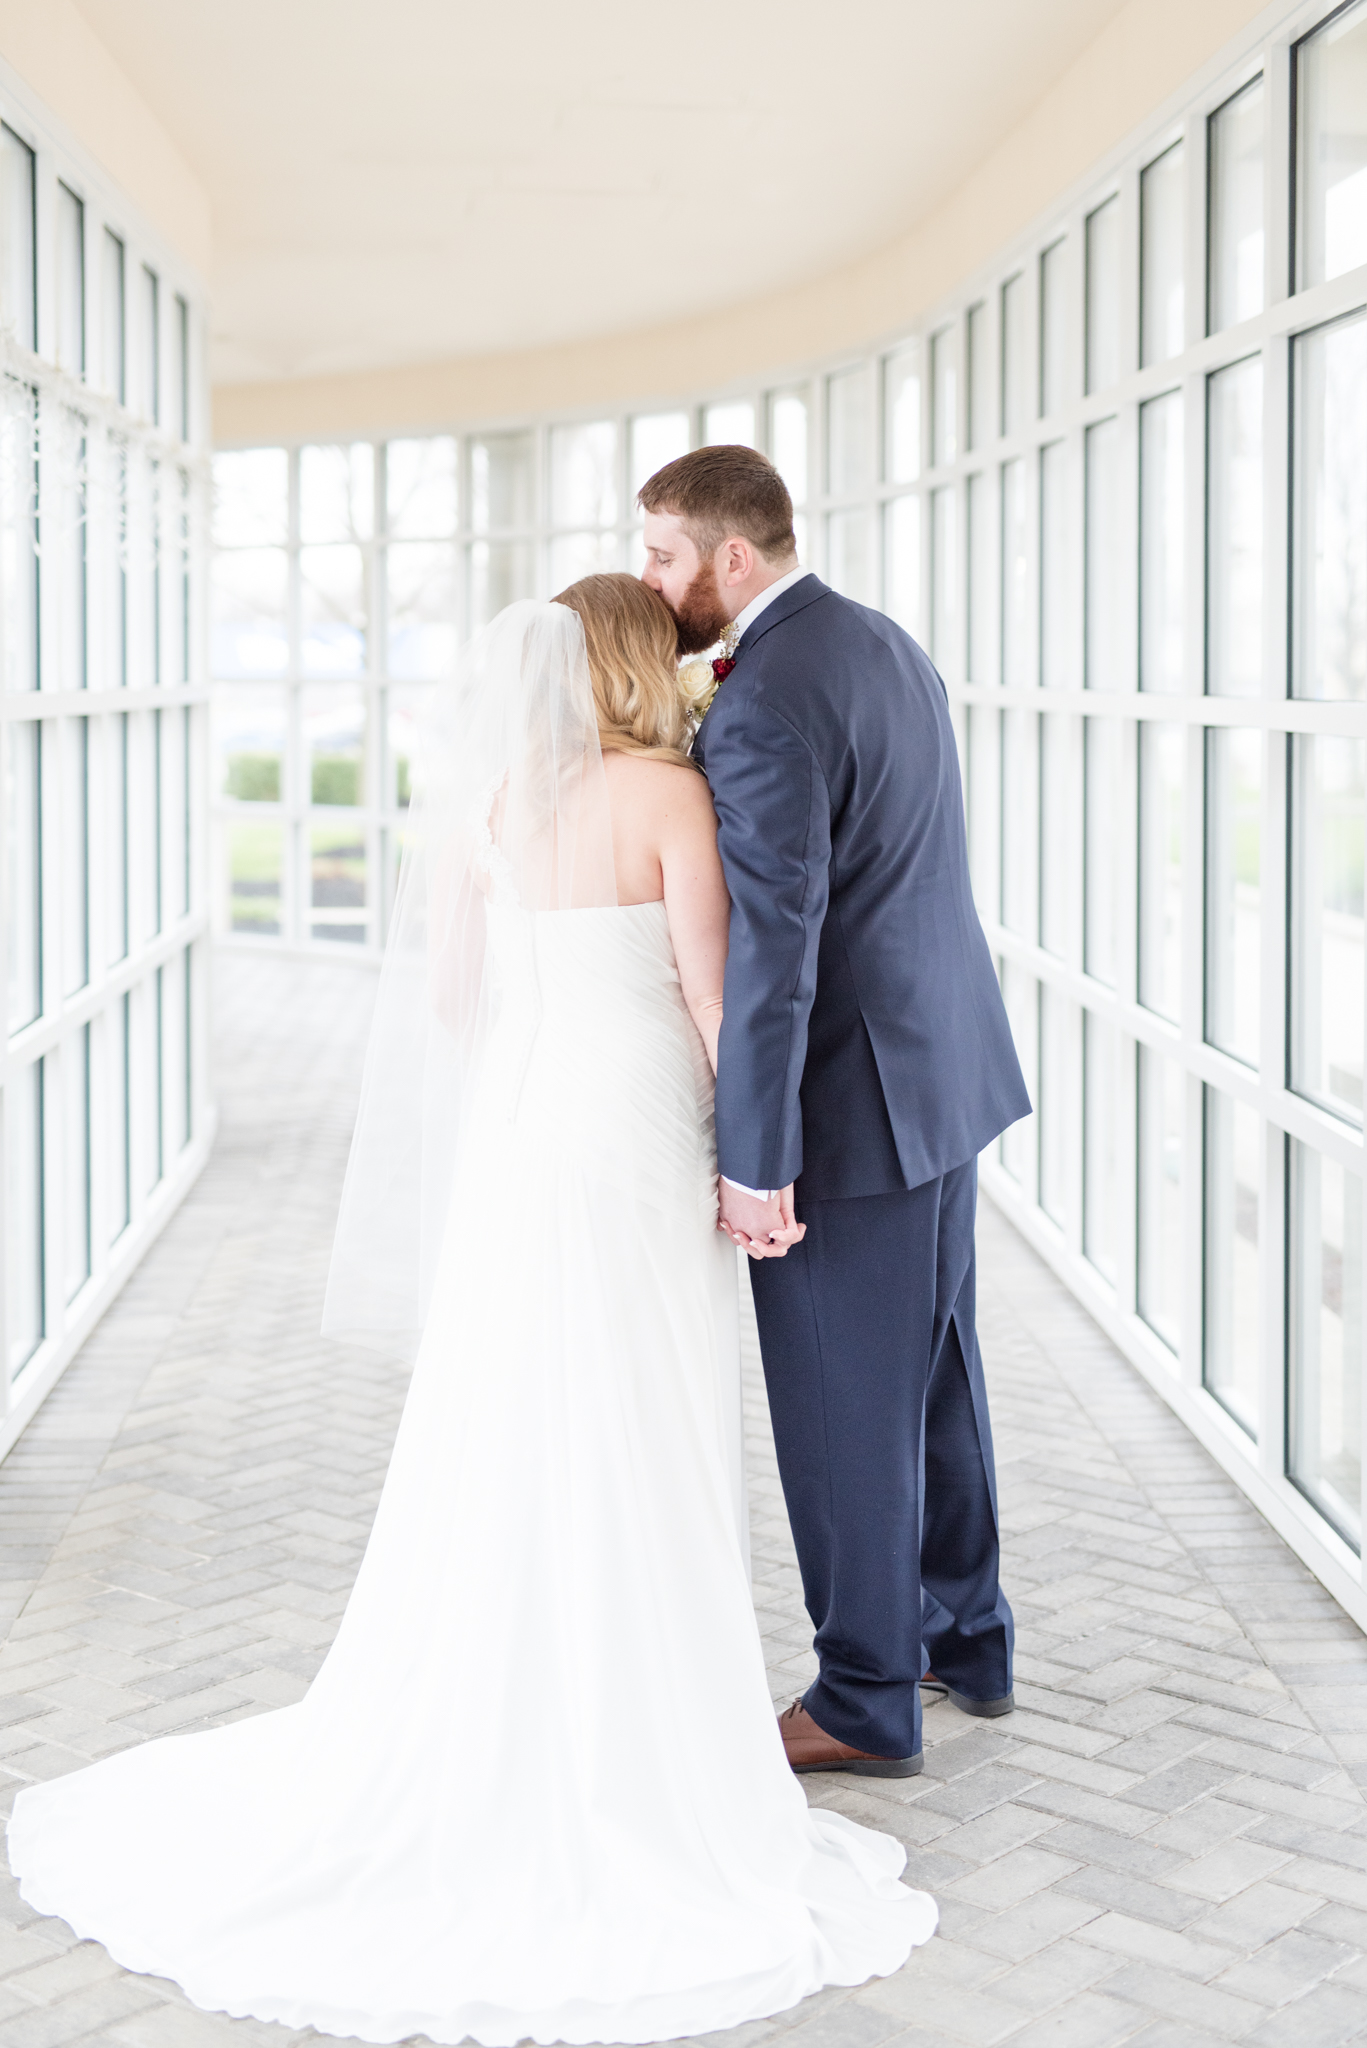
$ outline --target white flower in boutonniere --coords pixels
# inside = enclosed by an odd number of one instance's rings
[[[680,685],[688,710],[697,726],[706,714],[719,687],[735,666],[735,655],[740,636],[740,629],[734,620],[724,627],[719,643],[721,652],[717,658],[697,657],[684,661],[678,671]]]
[[[678,684],[690,716],[695,724],[700,724],[719,686],[711,659],[702,656],[686,659],[680,666],[678,672]]]

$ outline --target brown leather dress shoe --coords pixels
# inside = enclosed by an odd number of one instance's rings
[[[777,1718],[790,1768],[796,1773],[842,1771],[867,1776],[897,1778],[920,1774],[923,1767],[922,1753],[903,1758],[889,1758],[860,1751],[829,1736],[816,1724],[799,1698]]]

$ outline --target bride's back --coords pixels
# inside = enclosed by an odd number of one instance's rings
[[[618,904],[626,907],[661,900],[664,895],[664,850],[679,833],[715,839],[715,816],[705,780],[697,769],[667,760],[610,751],[603,756],[611,816],[612,843]]]

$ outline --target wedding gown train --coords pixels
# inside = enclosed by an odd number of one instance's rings
[[[436,1290],[374,1530],[335,1644],[303,1701],[213,1730],[152,1741],[19,1795],[8,1838],[25,1901],[102,1943],[125,1967],[174,1979],[198,2007],[378,2042],[645,2042],[707,2032],[785,2009],[818,1988],[893,1972],[936,1926],[934,1902],[900,1884],[901,1845],[807,1802],[786,1764],[765,1679],[742,1548],[735,1255],[716,1231],[710,1073],[682,998],[663,905],[531,913],[506,904],[487,913],[502,1007],[462,1159]]]

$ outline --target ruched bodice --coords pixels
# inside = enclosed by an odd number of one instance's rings
[[[584,1171],[658,1207],[694,1206],[716,1199],[711,1074],[701,1039],[684,1002],[665,906],[653,901],[643,905],[532,913],[510,904],[490,904],[486,924],[494,972],[489,1046],[477,1073],[476,1143],[506,1141],[510,1126],[538,1143],[568,1148]]]

